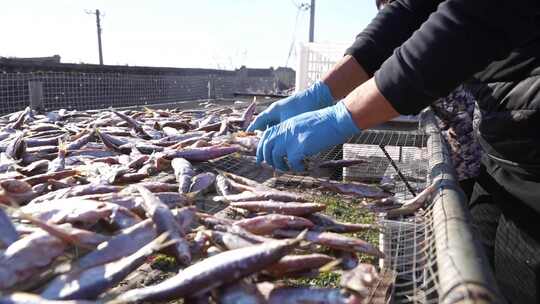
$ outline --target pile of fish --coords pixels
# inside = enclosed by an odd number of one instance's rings
[[[186,301],[229,303],[363,303],[378,285],[380,278],[375,267],[358,262],[359,253],[381,258],[385,255],[370,243],[346,234],[376,227],[367,224],[343,223],[321,213],[326,205],[315,203],[309,196],[275,189],[234,174],[217,170],[200,170],[199,164],[235,153],[250,155],[255,153],[259,136],[243,131],[255,115],[255,102],[242,111],[230,108],[200,111],[196,110],[57,111],[40,114],[28,109],[0,119],[0,303],[86,303],[94,301],[120,303],[166,301],[182,298]],[[174,257],[180,268],[177,274],[156,284],[117,293],[111,290],[159,252]],[[416,210],[423,205],[427,192],[408,202],[398,202],[385,191],[357,183],[326,182],[320,185],[327,189],[348,194],[358,194],[379,199],[372,205],[387,212]],[[322,271],[343,271],[341,288],[288,287],[277,283],[282,278],[315,276]],[[197,209],[194,202],[204,196],[228,206],[217,214],[209,214]],[[340,162],[330,163],[323,166],[343,166]]]

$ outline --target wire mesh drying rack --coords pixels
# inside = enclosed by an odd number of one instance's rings
[[[207,166],[244,176],[275,187],[295,191],[308,188],[315,180],[326,179],[379,183],[383,176],[396,178],[396,172],[379,146],[384,147],[412,188],[418,192],[435,181],[440,186],[428,206],[412,216],[398,219],[378,218],[382,229],[380,236],[380,246],[387,257],[380,262],[381,269],[395,273],[396,280],[392,288],[391,303],[488,303],[497,302],[498,292],[486,259],[472,233],[469,216],[466,210],[465,199],[456,182],[449,154],[430,111],[426,111],[421,116],[419,126],[408,130],[385,129],[366,131],[343,145],[319,154],[308,162],[309,175],[298,175],[284,174],[277,177],[273,170],[256,165],[254,157],[230,156],[216,160]],[[311,170],[311,164],[334,159],[367,159],[366,163],[358,166],[331,171]],[[396,197],[409,198],[413,196],[399,177],[394,190]],[[211,212],[218,210],[224,206],[212,205],[204,207]]]

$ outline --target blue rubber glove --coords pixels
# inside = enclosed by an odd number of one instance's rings
[[[307,89],[273,103],[267,109],[260,113],[252,123],[248,126],[247,131],[252,132],[255,130],[259,130],[263,131],[267,128],[282,122],[292,117],[303,113],[318,110],[333,105],[334,99],[327,85],[320,81],[318,81]]]
[[[336,145],[344,143],[351,137],[361,131],[356,125],[347,109],[342,101],[335,105],[316,111],[306,113],[296,116],[266,130],[263,134],[257,149],[257,163],[265,161],[270,165],[277,169],[284,171],[288,171],[288,166],[284,158],[286,157],[289,165],[293,171],[304,171],[304,166],[302,162],[304,158],[328,149]]]

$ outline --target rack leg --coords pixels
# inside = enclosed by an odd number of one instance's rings
[[[416,192],[414,190],[410,185],[403,174],[402,173],[389,154],[386,150],[384,145],[379,145],[379,146],[397,173],[398,175],[404,183],[407,188],[412,195],[415,196],[416,196]]]

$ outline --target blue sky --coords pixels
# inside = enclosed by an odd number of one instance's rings
[[[235,68],[244,65],[251,67],[283,66],[286,62],[293,35],[297,10],[296,5],[310,0],[145,0],[16,0],[0,0],[1,7],[0,14],[0,57],[16,56],[23,57],[61,55],[63,62],[98,63],[95,16],[86,14],[84,10],[99,8],[105,15],[102,21],[103,32],[102,37],[105,64],[184,67]],[[315,42],[352,42],[355,35],[363,29],[376,14],[374,0],[316,0],[316,23]],[[302,12],[298,20],[296,41],[307,41],[309,18],[309,12]],[[288,65],[294,67],[295,58],[291,58]]]

